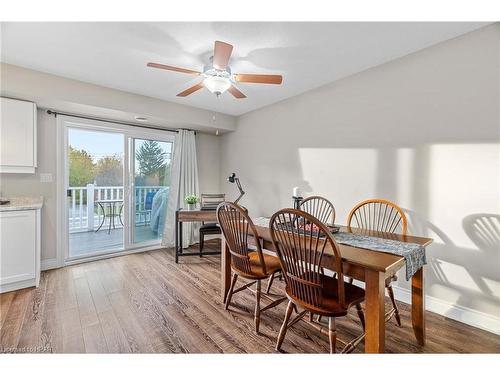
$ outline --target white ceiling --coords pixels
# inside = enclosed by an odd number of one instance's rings
[[[276,102],[465,33],[484,26],[484,23],[235,23],[105,23],[2,23],[1,44],[1,61],[65,77],[139,94],[233,115],[238,115]],[[258,73],[281,74],[285,77],[282,85],[239,84],[239,88],[249,97],[237,101],[228,92],[218,99],[207,90],[201,90],[186,98],[177,98],[176,94],[198,82],[201,78],[179,73],[147,68],[146,63],[151,61],[200,71],[212,53],[215,39],[235,45],[230,65],[234,73]]]

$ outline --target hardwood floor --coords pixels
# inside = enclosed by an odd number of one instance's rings
[[[179,264],[175,264],[172,248],[124,256],[43,272],[40,287],[0,294],[0,352],[108,353],[149,352],[172,353],[275,353],[274,347],[286,304],[264,312],[261,318],[261,335],[255,334],[251,315],[254,305],[254,296],[249,292],[241,292],[234,296],[234,304],[226,312],[220,298],[220,258],[216,256],[182,258]],[[432,313],[427,314],[427,343],[425,347],[418,346],[412,331],[409,306],[400,303],[403,327],[398,329],[393,322],[388,323],[386,337],[386,352],[417,353],[439,353],[500,352],[500,337]],[[328,353],[328,339],[300,321],[289,330],[282,347],[286,353]],[[350,341],[360,331],[355,308],[348,317],[337,319],[337,336],[344,341]],[[271,292],[279,293],[284,284],[276,279]],[[217,247],[218,241],[207,241],[206,248]],[[364,352],[363,342],[354,353]]]

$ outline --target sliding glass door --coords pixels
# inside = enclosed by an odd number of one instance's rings
[[[133,156],[133,196],[132,209],[133,223],[131,235],[131,242],[137,244],[143,243],[144,244],[160,240],[162,237],[170,185],[170,176],[173,141],[162,141],[155,138],[141,139],[143,138],[135,138],[131,140],[131,153]]]
[[[67,150],[68,170],[67,206],[69,237],[69,258],[82,257],[103,251],[120,250],[124,248],[124,229],[123,220],[124,198],[124,135],[119,133],[90,130],[79,128],[68,128],[68,146]]]
[[[65,139],[64,154],[64,189],[65,193],[62,214],[65,219],[66,255],[65,260],[70,261],[157,245],[160,243],[164,226],[170,182],[170,171],[174,136],[170,133],[88,120],[67,119],[63,123]]]

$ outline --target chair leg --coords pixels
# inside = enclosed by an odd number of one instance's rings
[[[329,317],[329,327],[328,332],[329,336],[330,352],[332,354],[336,353],[336,339],[337,341],[336,329],[335,318],[333,317]]]
[[[392,285],[388,285],[387,287],[388,293],[390,298],[395,312],[395,316],[396,320],[398,326],[401,327],[401,320],[399,312],[395,299],[393,290]]]
[[[294,305],[292,301],[289,301],[286,311],[283,323],[279,332],[278,338],[276,346],[276,350],[279,351],[281,347],[283,341],[288,327],[288,323],[290,319],[292,312],[294,308]]]
[[[260,309],[261,289],[261,280],[257,280],[256,285],[256,301],[254,317],[255,323],[255,332],[259,334],[260,318]]]
[[[358,316],[360,320],[363,330],[364,332],[365,330],[365,320],[364,313],[362,309],[361,304],[356,304],[356,308]]]
[[[202,233],[200,233],[199,249],[200,255],[198,256],[202,257],[202,252],[204,245],[204,234]]]
[[[231,300],[233,293],[234,287],[236,283],[238,276],[235,272],[233,275],[233,276],[231,284],[230,289],[226,298],[226,300],[225,309],[227,310],[231,301]]]
[[[266,294],[269,294],[270,289],[272,285],[275,275],[275,273],[272,273],[270,277],[268,282],[266,290]]]

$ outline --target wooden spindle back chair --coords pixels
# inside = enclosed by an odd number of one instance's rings
[[[330,201],[323,197],[319,196],[312,196],[305,199],[300,202],[299,209],[308,213],[316,218],[326,225],[333,225],[335,221],[335,215],[336,217],[335,209],[333,205]]]
[[[221,228],[231,255],[231,267],[236,271],[249,277],[255,277],[250,261],[249,238],[250,233],[254,238],[258,238],[256,229],[247,212],[236,204],[229,202],[224,202],[219,205],[217,209],[217,216],[218,222]],[[266,266],[259,241],[255,241],[255,249],[262,272],[267,274]]]
[[[353,226],[366,230],[393,233],[398,233],[406,235],[408,226],[406,217],[402,209],[397,205],[391,201],[380,199],[370,199],[359,203],[352,209],[348,216],[347,225],[349,228]]]
[[[225,309],[228,309],[233,295],[234,294],[245,289],[249,289],[256,294],[256,303],[254,315],[255,321],[255,330],[259,333],[260,317],[260,313],[283,302],[286,298],[271,299],[272,303],[260,309],[261,289],[261,280],[269,278],[271,283],[275,273],[282,271],[278,257],[263,254],[256,228],[249,216],[246,209],[231,202],[222,202],[217,208],[216,215],[230,253],[231,263],[233,274],[231,285],[226,301]],[[252,281],[234,291],[234,289],[238,276]],[[256,250],[250,250],[250,236],[257,240],[252,242]],[[248,288],[255,283],[257,285],[255,290]],[[268,287],[266,293],[270,292]]]
[[[358,308],[361,321],[364,326],[364,317],[361,310],[360,304],[364,298],[364,291],[360,288],[344,283],[342,261],[339,248],[329,229],[319,219],[304,211],[295,209],[283,209],[274,214],[270,221],[270,230],[273,243],[280,260],[286,284],[286,292],[289,303],[283,324],[278,339],[277,350],[279,350],[284,338],[287,329],[301,319],[307,312],[329,317],[328,333],[330,341],[330,352],[335,352],[336,338],[335,317],[345,316],[349,307],[355,304]],[[289,323],[292,310],[298,305],[306,309]],[[336,278],[324,274],[324,267],[336,272]],[[309,323],[313,324],[312,317]]]
[[[290,296],[304,305],[318,308],[322,306],[323,286],[321,281],[324,275],[324,270],[322,266],[323,257],[327,248],[333,253],[333,262],[330,268],[336,271],[340,279],[342,275],[342,263],[338,247],[330,232],[320,220],[304,211],[291,209],[285,209],[274,214],[270,221],[271,235],[282,264],[283,274],[289,290]],[[343,306],[345,302],[343,283],[338,283],[338,296],[340,304]]]
[[[408,225],[406,216],[403,210],[397,205],[391,201],[380,199],[370,199],[361,202],[352,209],[348,216],[347,223],[347,227],[351,229],[355,227],[369,231],[374,231],[390,233],[398,233],[403,235],[407,234]],[[393,306],[391,310],[386,313],[386,320],[390,320],[394,315],[398,326],[401,326],[401,319],[391,283],[397,280],[397,276],[395,275],[386,280],[386,287]],[[350,284],[354,280],[350,278]]]

